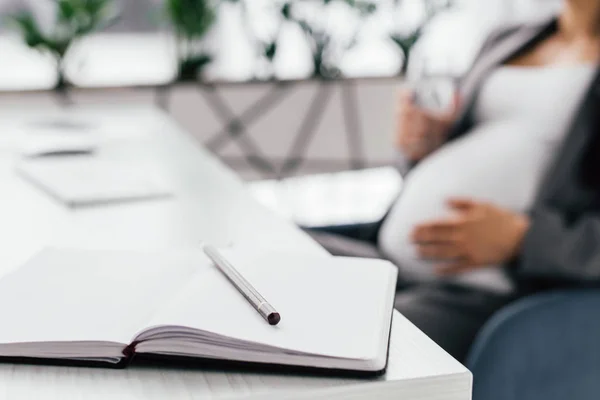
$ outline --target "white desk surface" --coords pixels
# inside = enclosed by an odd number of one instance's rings
[[[202,240],[217,244],[240,243],[257,247],[300,250],[325,255],[324,250],[293,225],[268,211],[251,198],[242,181],[203,149],[161,112],[148,108],[71,109],[68,114],[51,114],[42,110],[0,110],[0,244],[0,275],[18,266],[44,245],[76,246],[90,248],[165,248],[197,246]],[[117,398],[122,399],[165,398],[314,398],[317,392],[329,394],[325,398],[345,398],[340,391],[353,394],[352,398],[368,398],[375,385],[385,385],[389,396],[381,398],[454,400],[468,400],[471,396],[471,374],[399,314],[394,317],[392,348],[387,375],[375,381],[364,381],[212,372],[144,369],[110,370],[0,364],[0,399],[61,398]],[[56,120],[90,123],[92,133],[98,137],[101,145],[97,156],[108,160],[126,160],[133,163],[152,164],[172,185],[176,194],[173,198],[69,210],[13,173],[14,164],[19,160],[18,145],[25,132],[43,133],[33,124]]]

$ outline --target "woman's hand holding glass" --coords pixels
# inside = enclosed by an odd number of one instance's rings
[[[398,103],[397,116],[396,143],[398,148],[410,161],[414,162],[419,161],[434,151],[442,145],[450,128],[456,119],[456,114],[458,103],[458,99],[454,100],[451,110],[440,112],[431,111],[419,106],[415,100],[416,96],[416,92],[411,89],[405,89],[400,92]]]

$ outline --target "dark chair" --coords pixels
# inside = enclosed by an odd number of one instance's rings
[[[473,400],[600,400],[600,290],[584,290],[568,292],[557,292],[538,295],[520,301],[499,312],[481,331],[466,364],[474,375]]]

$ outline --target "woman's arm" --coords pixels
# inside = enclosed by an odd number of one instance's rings
[[[525,278],[539,278],[555,280],[568,280],[578,283],[600,283],[600,212],[583,216],[569,226],[559,212],[547,207],[539,207],[532,213],[530,226],[524,240],[517,270],[519,274]]]

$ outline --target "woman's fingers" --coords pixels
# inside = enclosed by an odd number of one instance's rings
[[[457,243],[461,242],[461,235],[460,228],[464,221],[456,217],[435,221],[420,224],[416,226],[411,234],[412,241],[419,244],[422,243]]]
[[[431,145],[429,136],[431,129],[430,115],[414,104],[414,91],[408,89],[400,90],[398,101],[396,142],[401,151],[410,159],[417,160],[422,158],[428,154],[431,150]]]
[[[417,250],[418,254],[422,259],[437,260],[444,260],[459,259],[462,255],[461,249],[457,246],[451,243],[426,243],[422,244],[417,244]]]
[[[413,104],[414,102],[414,90],[413,90],[409,88],[404,88],[400,90],[399,89],[398,98],[399,104],[402,106],[408,104]]]
[[[423,115],[422,111],[412,106],[408,106],[408,108],[403,109],[398,112],[398,133],[400,137],[418,139],[424,138],[427,134],[429,120]]]
[[[470,263],[465,260],[459,260],[452,263],[437,266],[435,269],[436,274],[440,276],[447,276],[459,274],[469,272],[475,269],[472,263]]]

